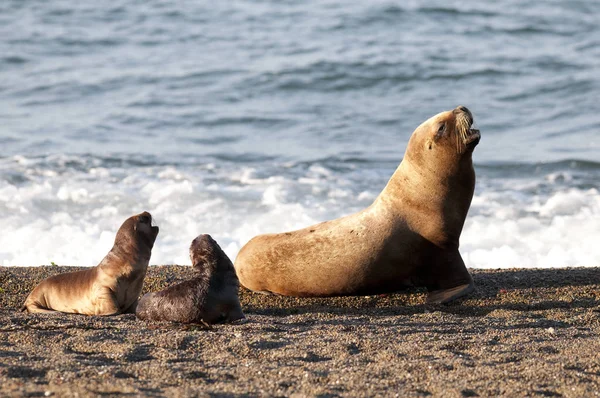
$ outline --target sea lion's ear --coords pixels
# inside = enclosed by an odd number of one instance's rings
[[[434,141],[433,139],[429,139],[426,141],[426,145],[427,149],[431,150],[433,146]]]

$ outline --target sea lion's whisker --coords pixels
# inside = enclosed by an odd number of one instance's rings
[[[466,141],[468,140],[471,124],[468,117],[464,114],[458,114],[456,121],[456,130],[457,148],[457,152],[460,154],[465,150],[466,146]]]

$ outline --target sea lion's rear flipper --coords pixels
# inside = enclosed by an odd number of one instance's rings
[[[44,285],[44,281],[34,289],[29,295],[25,301],[20,309],[21,312],[36,313],[58,313],[58,311],[53,310],[48,304],[46,299]]]
[[[469,294],[474,291],[474,284],[472,283],[457,286],[452,288],[432,291],[429,292],[426,301],[427,304],[443,304],[448,303],[465,295]]]
[[[60,312],[58,311],[52,310],[44,307],[34,302],[35,303],[30,303],[26,305],[23,305],[23,307],[20,311],[31,313],[51,313],[55,314]]]

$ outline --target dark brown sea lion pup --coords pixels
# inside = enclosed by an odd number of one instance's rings
[[[98,266],[85,270],[55,275],[44,280],[29,294],[21,310],[29,312],[47,313],[58,312],[92,315],[114,315],[122,313],[134,313],[143,284],[154,243],[159,231],[158,226],[152,226],[152,217],[150,213],[144,212],[127,219],[118,230],[113,247]]]
[[[137,308],[136,314],[138,318],[145,320],[178,322],[185,323],[212,323],[237,321],[245,318],[238,298],[239,282],[232,263],[217,243],[210,235],[205,234],[197,236],[192,242],[189,250],[192,264],[196,274],[193,278],[172,286],[161,291],[147,294],[142,297]]]
[[[292,232],[256,236],[243,247],[236,258],[235,267],[241,284],[251,290],[292,296],[328,296],[377,294],[397,291],[408,286],[424,286],[429,290],[427,303],[445,303],[470,293],[475,288],[458,250],[459,239],[474,191],[475,177],[471,155],[480,138],[479,131],[471,128],[473,121],[472,113],[466,107],[460,106],[455,109],[434,116],[420,125],[411,136],[403,160],[384,189],[371,206],[355,214]]]

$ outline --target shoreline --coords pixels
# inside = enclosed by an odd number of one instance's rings
[[[600,396],[600,267],[527,269],[471,270],[476,286],[476,293],[448,305],[424,305],[424,290],[380,296],[323,298],[295,298],[260,295],[241,289],[239,298],[249,322],[237,325],[216,325],[208,329],[201,326],[142,322],[130,314],[111,317],[93,317],[63,314],[53,315],[20,313],[16,311],[32,288],[43,279],[56,273],[77,270],[83,267],[42,266],[38,267],[0,267],[0,381],[7,396],[39,395],[84,396],[124,393],[140,396],[213,396],[217,395],[288,396],[370,396],[398,394],[402,396],[475,396],[505,395],[514,396]],[[191,266],[150,266],[142,292],[159,290],[191,275]]]

